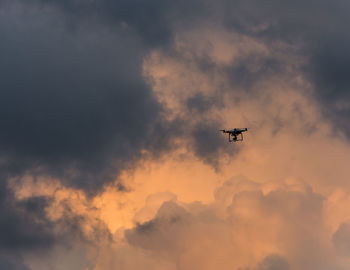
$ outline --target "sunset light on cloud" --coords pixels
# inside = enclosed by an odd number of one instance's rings
[[[203,0],[172,1],[102,0],[89,1],[57,0],[0,0],[0,242],[0,269],[17,270],[303,270],[350,270],[350,121],[350,68],[349,3],[342,1],[313,1]],[[248,128],[243,141],[231,142],[219,129]]]

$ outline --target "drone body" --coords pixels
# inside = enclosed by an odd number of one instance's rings
[[[249,129],[245,128],[242,129],[238,128],[233,128],[235,129],[225,130],[226,129],[220,130],[224,133],[226,133],[230,136],[228,136],[229,142],[232,142],[243,141],[243,132],[247,131]]]

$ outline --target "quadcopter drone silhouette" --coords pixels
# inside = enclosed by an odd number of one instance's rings
[[[236,128],[228,130],[222,129],[224,130],[218,130],[221,131],[224,133],[227,133],[228,135],[229,142],[232,142],[243,141],[243,132],[247,131],[249,129],[245,128]]]

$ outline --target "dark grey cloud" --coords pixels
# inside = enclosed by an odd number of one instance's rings
[[[61,8],[67,17],[73,20],[78,19],[85,19],[90,20],[91,18],[114,26],[122,24],[141,37],[145,45],[153,47],[167,44],[171,41],[174,27],[179,25],[183,25],[205,15],[205,2],[196,0],[189,1],[181,0],[176,2],[168,0],[154,0],[150,1],[136,0],[133,1],[123,0],[76,1],[68,0],[59,1],[55,0],[32,0],[48,6],[53,6]]]
[[[44,207],[47,203],[47,198],[32,198],[28,200],[16,202],[10,195],[7,195],[2,197],[1,206],[2,206],[0,222],[0,236],[1,240],[0,249],[12,250],[36,248],[44,248],[52,245],[54,241],[54,238],[51,233],[53,224],[50,224],[45,218]],[[1,190],[8,192],[6,190]]]
[[[193,96],[188,98],[186,106],[187,104],[188,109],[192,114],[195,113],[202,114],[210,110],[218,101],[211,97],[204,97],[202,94],[198,93]]]
[[[3,254],[1,254],[0,257],[0,269],[13,270],[29,270],[29,268],[22,263],[20,258],[17,257],[19,256],[14,256]]]
[[[257,269],[260,270],[289,270],[289,265],[287,261],[281,256],[277,255],[269,255],[260,263]]]
[[[139,160],[141,149],[150,150],[155,154],[167,145],[166,137],[167,124],[162,122],[160,115],[162,109],[141,76],[142,55],[146,52],[138,42],[138,38],[119,29],[113,31],[86,23],[73,31],[68,30],[62,21],[59,12],[31,9],[20,5],[4,8],[0,14],[0,33],[2,41],[0,45],[0,56],[2,60],[0,64],[0,122],[1,126],[0,141],[1,169],[13,173],[23,173],[27,170],[38,173],[46,173],[59,177],[67,184],[90,191],[99,189],[106,182],[112,179],[116,172],[131,162]]]
[[[341,223],[338,228],[336,232],[334,233],[332,238],[333,242],[334,245],[337,251],[342,255],[349,256],[350,254],[350,224],[346,223]]]
[[[281,256],[277,254],[271,254],[263,259],[253,270],[289,270],[290,268],[288,263],[286,259]],[[252,268],[245,268],[243,269],[241,268],[237,270],[249,270]]]
[[[219,128],[225,128],[223,127],[219,127],[220,123],[209,120],[201,121],[193,127],[193,131],[190,137],[194,139],[191,142],[192,149],[195,154],[206,163],[211,165],[218,169],[219,169],[219,156],[224,154],[228,154],[233,155],[238,153],[239,146],[235,144],[228,143],[227,134],[223,134],[219,132]]]
[[[28,199],[19,201],[15,198],[13,193],[5,186],[3,179],[0,184],[0,269],[18,270],[16,269],[28,269],[23,262],[22,253],[25,252],[38,252],[43,254],[58,241],[54,233],[54,225],[52,222],[48,221],[44,212],[46,207],[50,203],[50,199],[45,197],[35,197]]]

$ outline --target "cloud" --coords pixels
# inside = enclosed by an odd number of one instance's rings
[[[306,59],[303,69],[314,90],[315,97],[321,105],[324,115],[340,126],[340,130],[349,135],[349,128],[346,122],[349,113],[348,94],[349,83],[348,78],[345,74],[349,66],[349,55],[346,49],[349,43],[349,39],[346,33],[346,27],[348,20],[347,13],[350,7],[348,3],[343,1],[336,1],[331,3],[326,1],[318,1],[316,6],[314,1],[294,1],[293,3],[270,1],[262,3],[254,1],[236,1],[226,4],[225,9],[233,11],[233,13],[226,12],[223,21],[233,29],[239,29],[243,32],[266,40],[280,41],[299,46],[299,54]]]
[[[349,256],[350,252],[349,239],[350,228],[349,224],[345,223],[341,223],[339,226],[338,230],[333,234],[333,242],[336,248],[342,255]]]
[[[0,125],[0,173],[2,177],[0,205],[0,233],[2,254],[0,264],[9,269],[55,269],[49,265],[63,260],[66,267],[108,269],[117,265],[123,269],[249,269],[267,270],[284,269],[348,269],[346,240],[348,236],[347,199],[339,199],[335,188],[346,194],[349,187],[347,165],[349,147],[342,133],[349,135],[348,54],[348,3],[341,1],[298,1],[290,2],[266,1],[140,1],[108,0],[86,1],[2,0],[0,4]],[[154,174],[158,179],[150,179],[140,167],[152,162],[155,158],[186,160],[189,165],[179,168],[179,163]],[[217,133],[218,129],[238,126],[249,128],[246,144],[228,146],[224,137]],[[120,190],[110,194],[111,208],[94,210],[92,196],[90,201],[79,190],[86,192],[104,203],[104,188],[117,180]],[[118,229],[116,242],[111,243],[108,229],[95,210],[108,215],[108,219]],[[211,197],[208,190],[239,172],[249,178],[227,183]],[[23,198],[16,195],[25,176],[35,179],[28,196]],[[307,179],[308,185],[274,185],[283,179]],[[155,194],[156,202],[140,210],[140,206],[150,194]],[[54,255],[41,264],[38,259],[42,249]],[[42,177],[57,184],[53,189],[40,186]],[[133,169],[139,182],[135,183],[124,175]],[[171,201],[163,204],[153,219],[156,208],[169,197]],[[13,178],[20,179],[12,188],[8,186]],[[106,250],[107,259],[97,251]],[[129,228],[134,220],[139,224]]]
[[[259,265],[257,269],[260,270],[289,270],[289,265],[287,261],[283,258],[277,255],[269,255],[271,256],[267,256]]]
[[[60,263],[57,265],[66,265],[66,269],[73,269],[74,262],[79,261],[81,265],[89,265],[89,261],[86,257],[86,253],[90,250],[100,241],[107,243],[110,241],[110,235],[104,223],[97,217],[92,217],[90,208],[90,216],[76,210],[77,204],[73,205],[72,201],[74,197],[74,193],[61,197],[65,192],[56,190],[54,195],[46,193],[43,189],[36,194],[32,194],[18,197],[17,191],[3,180],[0,187],[0,254],[0,266],[10,270],[15,269],[46,269],[57,259],[59,261],[60,252],[65,264]],[[75,258],[68,260],[69,254],[74,249]],[[81,202],[82,197],[80,197],[80,207],[85,204],[85,208],[88,208],[88,202]],[[62,269],[55,266],[51,266],[51,269]]]
[[[274,254],[271,255],[267,256],[263,261],[259,263],[257,267],[253,269],[260,270],[290,270],[288,262],[282,257],[278,255]],[[249,270],[249,268],[244,268],[246,269],[238,269],[241,270]]]
[[[29,269],[25,265],[22,252],[34,252],[38,251],[43,253],[48,249],[52,247],[57,240],[53,232],[54,224],[47,220],[44,210],[49,203],[49,198],[41,197],[33,197],[26,200],[17,201],[12,193],[2,181],[0,188],[0,210],[0,237],[1,241],[0,248],[0,265],[3,269],[7,269],[11,270],[16,269]]]
[[[146,46],[156,47],[170,44],[173,36],[173,29],[179,25],[184,26],[189,22],[195,21],[197,17],[203,18],[204,4],[200,1],[195,0],[189,1],[185,1],[181,0],[176,3],[167,0],[165,1],[154,0],[146,2],[140,1],[133,1],[117,0],[119,1],[104,0],[88,2],[67,0],[63,1],[51,1],[39,0],[35,2],[45,6],[52,6],[60,8],[69,19],[78,23],[82,20],[88,20],[92,18],[96,21],[115,26],[122,25],[140,36]]]
[[[323,65],[325,59],[339,59],[328,53],[322,53],[322,47],[332,52],[331,46],[318,41],[318,36],[329,33],[331,27],[322,22],[325,18],[341,32],[342,3],[335,3],[336,8],[331,13],[327,12],[329,4],[322,2],[311,21],[309,14],[314,5],[298,2],[282,5],[273,1],[268,6],[254,1],[229,3],[223,0],[218,3],[190,1],[174,3],[167,1],[133,2],[103,0],[90,2],[78,1],[60,1],[2,2],[3,39],[1,51],[7,65],[3,64],[2,97],[1,111],[3,130],[0,139],[3,151],[2,168],[15,173],[27,170],[46,173],[61,178],[66,184],[90,191],[100,190],[104,183],[109,183],[125,168],[129,168],[144,156],[145,152],[156,156],[170,146],[168,138],[176,137],[187,143],[197,156],[217,167],[218,153],[224,151],[217,135],[209,134],[198,137],[205,126],[215,127],[212,123],[223,124],[219,114],[229,107],[236,106],[242,98],[238,93],[227,97],[227,91],[236,93],[240,91],[255,96],[265,90],[258,90],[266,81],[282,78],[289,80],[289,84],[301,77],[306,83],[298,90],[302,93],[314,89],[313,93],[329,110],[323,110],[328,116],[337,115],[342,123],[346,114],[345,91],[334,89],[334,102],[325,96],[323,89],[328,83],[319,83],[321,78],[330,81],[342,81],[330,74],[343,74],[346,66],[346,59],[331,72],[320,70],[334,65]],[[170,121],[171,116],[180,117],[177,122]],[[228,98],[235,100],[230,105],[224,102]],[[192,119],[182,116],[191,112]],[[315,29],[320,22],[325,28]],[[161,69],[167,74],[154,74]],[[192,78],[183,74],[185,69]],[[141,139],[135,139],[136,134],[140,134]],[[299,24],[307,25],[300,30]],[[29,11],[22,17],[24,9]],[[333,21],[328,18],[338,17]]]
[[[0,13],[2,41],[0,47],[1,61],[1,106],[0,110],[2,131],[0,135],[1,159],[1,169],[15,175],[29,170],[33,173],[43,173],[60,178],[65,184],[93,192],[100,190],[104,183],[112,181],[119,171],[142,157],[141,151],[148,151],[152,155],[160,152],[168,146],[168,124],[162,121],[161,107],[142,78],[140,65],[144,50],[133,35],[124,34],[121,29],[112,32],[105,28],[88,23],[81,25],[73,33],[65,27],[61,13],[54,9],[39,9],[17,1],[16,4],[3,6]]]
[[[112,265],[124,265],[126,269],[132,269],[128,261],[131,254],[142,252],[156,266],[158,262],[162,262],[166,269],[212,269],[216,267],[220,269],[286,270],[293,269],[345,269],[334,255],[334,249],[323,219],[325,198],[311,190],[309,186],[302,186],[296,191],[294,186],[284,184],[275,186],[272,190],[266,193],[262,192],[264,186],[239,177],[224,184],[217,192],[215,201],[209,204],[203,204],[199,202],[189,203],[182,203],[178,201],[172,201],[164,202],[154,217],[125,231],[125,237],[128,244],[119,245],[115,252],[119,253],[127,248],[128,256],[114,258],[102,256],[100,260],[112,261]],[[226,189],[230,185],[237,186],[233,189]]]
[[[1,242],[0,249],[9,251],[13,250],[14,251],[24,249],[43,249],[53,244],[54,238],[52,234],[52,224],[45,219],[45,214],[44,209],[49,203],[48,198],[42,197],[30,198],[26,200],[16,201],[10,190],[3,184],[1,186],[1,213],[0,232],[2,241]]]
[[[15,270],[29,270],[29,268],[28,268],[18,260],[18,256],[17,259],[15,256],[11,257],[9,256],[4,255],[0,256],[0,266],[2,269]]]
[[[222,154],[222,155],[230,153],[232,155],[239,150],[236,148],[227,148],[227,140],[223,139],[223,135],[218,133],[218,123],[214,122],[201,122],[193,127],[193,135],[192,133],[193,141],[191,144],[193,148],[193,152],[205,162],[212,165],[216,168],[218,168],[220,162],[218,157]]]

